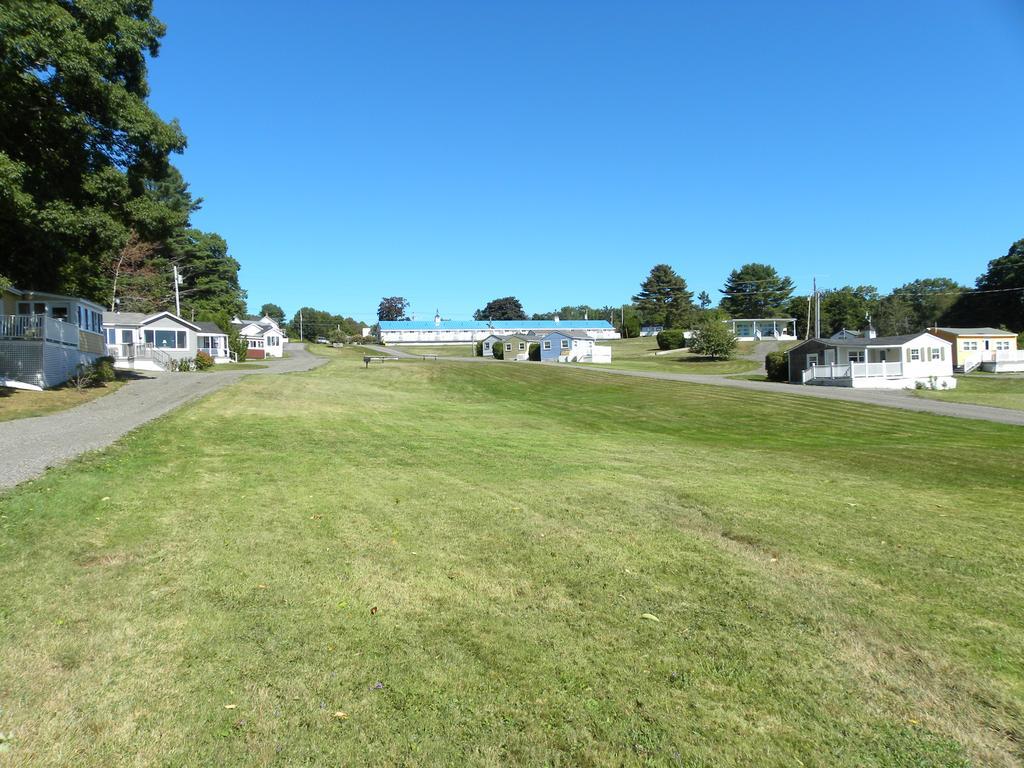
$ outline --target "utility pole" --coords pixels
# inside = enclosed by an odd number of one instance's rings
[[[301,307],[299,311],[300,327],[300,341],[304,340],[303,325],[303,318],[302,311]]]
[[[821,338],[820,306],[820,294],[818,291],[816,284],[816,276],[813,279],[813,288],[815,304],[815,338]]]
[[[182,279],[178,272],[176,265],[174,265],[173,268],[174,285],[176,308],[176,315],[180,317],[180,310],[179,287],[182,281]]]

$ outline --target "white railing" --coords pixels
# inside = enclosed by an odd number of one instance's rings
[[[170,355],[149,343],[139,344],[121,344],[107,345],[107,354],[117,360],[149,360],[166,369],[172,359]]]
[[[993,360],[1001,362],[1020,362],[1024,361],[1024,350],[996,350],[993,355]]]
[[[876,363],[851,363],[852,375],[855,378],[872,377],[901,378],[903,375],[903,366],[901,362],[878,362]]]
[[[230,351],[225,347],[199,347],[197,352],[203,352],[207,354],[212,358],[217,359],[219,358],[230,359]]]
[[[28,340],[42,340],[66,346],[79,347],[79,328],[72,323],[54,319],[48,316],[36,314],[37,315],[12,315],[0,316],[0,338]]]
[[[903,374],[903,365],[899,362],[879,362],[875,363],[856,363],[813,365],[802,372],[802,383],[817,379],[829,380],[838,379],[863,378],[901,378]]]

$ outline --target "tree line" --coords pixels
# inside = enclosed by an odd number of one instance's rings
[[[223,318],[244,312],[246,295],[239,283],[238,266],[222,236],[193,228],[190,218],[202,205],[169,157],[186,149],[186,138],[177,121],[164,121],[149,107],[146,56],[155,57],[166,28],[152,13],[150,2],[72,3],[55,0],[0,4],[0,243],[0,273],[18,286],[86,297],[114,310],[147,312],[174,308],[173,269],[177,267],[182,315],[199,319]]]
[[[567,305],[550,312],[527,314],[520,300],[513,296],[495,298],[473,313],[476,320],[550,320],[557,316],[566,320],[608,320],[626,337],[638,336],[643,327],[659,326],[665,329],[693,329],[710,321],[728,318],[796,318],[798,334],[803,337],[814,332],[814,312],[820,308],[821,335],[831,335],[843,329],[861,330],[869,320],[879,335],[899,335],[917,332],[934,325],[1003,327],[1018,333],[1024,332],[1024,238],[1013,243],[1005,255],[992,259],[971,288],[945,276],[915,279],[883,294],[873,285],[845,286],[820,290],[817,303],[811,294],[794,295],[794,281],[766,263],[747,263],[731,271],[722,286],[717,307],[705,290],[694,297],[684,277],[668,264],[658,264],[653,267],[627,305]],[[408,302],[399,296],[383,299],[378,314],[379,319],[407,319]]]

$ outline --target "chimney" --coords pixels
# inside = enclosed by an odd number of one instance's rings
[[[864,331],[864,337],[868,339],[873,339],[877,337],[877,333],[872,323],[870,315],[866,315],[867,326]]]

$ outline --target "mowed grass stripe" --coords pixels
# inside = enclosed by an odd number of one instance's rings
[[[1009,453],[1007,491],[1022,490],[1011,429],[855,406],[760,397],[668,382],[591,379],[554,368],[416,363],[366,369],[346,351],[325,369],[275,382],[255,378],[139,431],[116,448],[4,497],[0,532],[0,588],[5,588],[0,653],[18,663],[0,670],[0,730],[19,733],[10,753],[21,764],[112,764],[132,754],[138,762],[239,765],[312,763],[425,764],[955,765],[1019,763],[1021,584],[1005,575],[1018,565],[1021,522],[1006,496],[981,497],[975,473]],[[937,459],[960,454],[960,474],[934,468]],[[252,478],[270,451],[274,470]],[[916,450],[930,440],[946,450]]]

